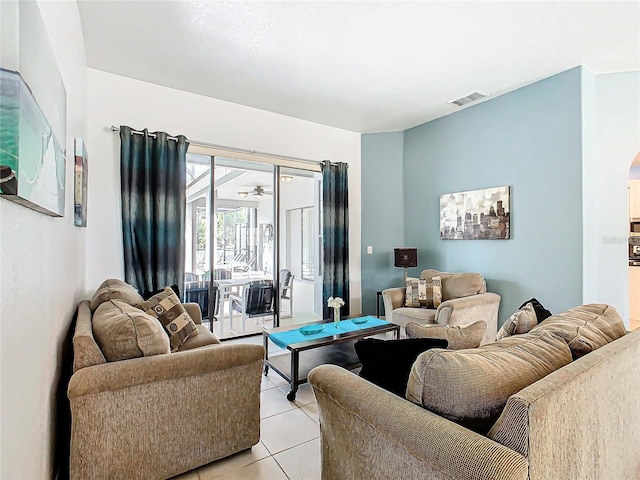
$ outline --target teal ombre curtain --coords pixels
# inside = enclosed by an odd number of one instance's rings
[[[184,282],[186,155],[188,143],[183,135],[170,140],[167,134],[162,132],[149,133],[147,129],[135,133],[130,127],[120,126],[121,150],[121,191],[125,281],[135,287],[145,296],[171,285],[178,284],[182,293]]]
[[[345,303],[341,310],[341,316],[348,316],[350,312],[349,297],[349,253],[348,166],[345,162],[333,163],[324,160],[321,164],[323,183],[323,249],[324,253],[323,294],[323,318],[331,318],[330,309],[327,305],[327,298],[332,297],[341,297]]]

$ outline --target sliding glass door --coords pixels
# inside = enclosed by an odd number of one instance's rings
[[[185,301],[197,301],[203,310],[204,318],[220,338],[226,338],[261,333],[263,326],[268,327],[313,321],[322,317],[319,221],[321,181],[319,174],[315,172],[229,158],[187,154],[187,193],[185,271]],[[244,290],[254,282],[270,279],[275,287],[276,312],[280,315],[242,319],[242,312],[236,312]]]
[[[279,260],[281,268],[290,272],[293,278],[291,282],[291,299],[287,298],[281,299],[281,325],[310,322],[321,319],[322,310],[321,306],[322,282],[320,260],[321,245],[319,216],[320,208],[321,177],[318,173],[306,170],[280,167],[279,225],[278,234],[280,250]]]

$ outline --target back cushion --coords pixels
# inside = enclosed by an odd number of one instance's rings
[[[436,270],[428,269],[421,272],[421,277],[430,281],[435,277],[440,276],[442,285],[442,300],[444,301],[457,298],[461,298],[477,294],[484,291],[484,281],[482,276],[478,273],[456,273],[440,272]]]
[[[118,300],[110,300],[100,305],[93,316],[93,332],[96,340],[106,358],[110,362],[146,356],[170,353],[169,339],[162,326],[157,319],[132,306]]]
[[[406,398],[411,401],[437,414],[484,435],[496,421],[510,396],[531,384],[572,361],[570,349],[562,338],[551,333],[538,336],[522,335],[507,338],[499,342],[485,345],[479,348],[463,350],[431,350],[419,355],[412,367],[407,387]]]
[[[135,305],[144,301],[143,297],[138,292],[134,287],[119,279],[107,279],[97,289],[92,298],[90,304],[92,312],[95,312],[98,307],[103,303],[109,300],[119,300],[130,305]]]
[[[455,350],[479,347],[486,331],[487,325],[483,320],[479,320],[469,324],[456,326],[429,324],[424,325],[413,322],[408,323],[405,328],[406,332],[408,338],[435,338],[446,339],[448,342],[448,349]]]
[[[574,308],[560,314],[551,316],[532,329],[529,333],[538,335],[544,332],[553,332],[565,339],[571,350],[574,360],[621,337],[627,333],[621,317],[614,307],[602,304],[589,304]]]

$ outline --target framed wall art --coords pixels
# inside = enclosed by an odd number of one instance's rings
[[[74,142],[74,156],[75,160],[74,175],[74,225],[82,227],[86,227],[87,217],[87,177],[88,173],[87,166],[87,154],[85,145],[82,139],[76,138]]]
[[[510,186],[505,186],[445,194],[440,195],[440,238],[447,240],[492,240],[509,239],[511,234],[510,227]]]

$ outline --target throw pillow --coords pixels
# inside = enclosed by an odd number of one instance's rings
[[[487,326],[486,322],[481,320],[468,324],[456,326],[429,324],[424,325],[413,322],[408,323],[405,328],[408,338],[435,338],[446,339],[448,342],[448,349],[454,350],[479,347],[486,331]]]
[[[538,322],[536,313],[531,303],[528,303],[515,312],[511,316],[503,325],[499,330],[496,336],[496,341],[514,335],[523,334],[529,332],[532,328],[536,326]]]
[[[537,335],[547,332],[553,332],[564,338],[571,350],[574,360],[625,335],[627,332],[621,317],[615,308],[609,305],[601,304],[588,304],[568,310],[560,314],[552,316],[533,328],[528,335]]]
[[[429,282],[425,279],[408,277],[405,283],[406,287],[405,300],[405,307],[429,307],[433,305],[433,292],[431,282]]]
[[[431,269],[421,271],[421,278],[427,279],[428,281],[437,276],[441,278],[442,286],[442,295],[443,301],[457,298],[461,298],[485,292],[484,279],[479,273],[456,273],[442,272]]]
[[[103,303],[109,300],[120,300],[130,305],[134,305],[145,300],[143,298],[134,287],[119,279],[107,279],[100,285],[94,294],[90,302],[90,307],[92,312],[95,312],[98,307]]]
[[[404,398],[411,367],[419,354],[431,348],[446,348],[448,344],[445,339],[421,339],[383,340],[370,338],[357,341],[355,345],[355,350],[362,365],[360,376],[379,386]]]
[[[140,357],[169,353],[169,340],[160,323],[157,319],[124,302],[117,300],[108,300],[99,306],[93,316],[92,322],[94,336],[106,359],[110,362]]]
[[[442,284],[440,276],[434,276],[431,281],[432,285],[433,297],[433,304],[434,308],[438,308],[442,301]]]
[[[474,349],[456,350],[430,350],[419,355],[412,367],[408,381],[406,399],[435,413],[481,434],[486,434],[499,416],[510,396],[572,361],[570,349],[562,338],[552,333],[546,333],[538,337],[527,334],[515,336]]]
[[[165,287],[163,291],[135,306],[149,314],[156,317],[165,328],[170,338],[171,350],[176,351],[190,336],[199,334],[195,323],[188,314],[175,293],[170,287]]]
[[[545,309],[542,305],[536,298],[532,298],[522,304],[519,308],[521,308],[527,304],[531,303],[536,313],[537,321],[539,323],[543,321],[549,317],[553,315],[549,310]]]

